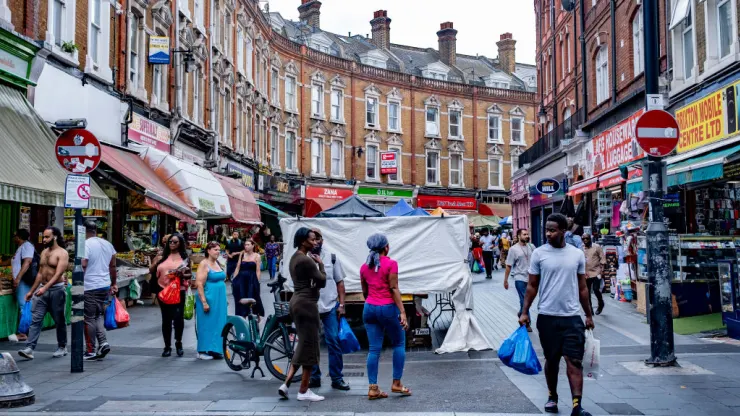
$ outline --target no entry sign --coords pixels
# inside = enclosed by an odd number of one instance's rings
[[[649,155],[659,157],[665,156],[671,153],[677,147],[679,136],[679,127],[675,118],[668,112],[661,110],[650,110],[641,116],[637,122],[635,128],[635,136],[638,143],[643,150]]]
[[[64,132],[57,139],[55,147],[55,155],[60,165],[69,172],[76,174],[88,174],[96,169],[100,161],[101,155],[100,144],[96,137],[90,132],[84,129],[72,129]]]

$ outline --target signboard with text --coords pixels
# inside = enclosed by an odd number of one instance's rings
[[[170,55],[169,38],[165,36],[149,36],[149,49],[148,60],[150,64],[170,64]]]
[[[736,104],[737,92],[737,83],[723,88],[701,99],[695,101],[675,111],[675,117],[679,125],[680,133],[677,149],[677,153],[683,153],[721,140],[737,131],[737,108]]]
[[[381,152],[380,155],[381,170],[381,174],[386,175],[395,175],[398,173],[398,169],[397,152]]]
[[[619,167],[621,165],[642,158],[644,153],[637,143],[635,135],[635,126],[640,117],[644,114],[645,110],[641,109],[626,119],[596,136],[585,145],[585,160],[586,158],[584,177],[589,178],[597,176],[602,173]]]
[[[339,201],[350,197],[354,194],[352,189],[342,188],[322,187],[308,186],[306,189],[306,199],[326,199]]]
[[[169,153],[170,151],[170,130],[164,126],[154,122],[136,113],[132,113],[132,122],[129,126],[128,135],[128,139],[139,144],[145,145]]]
[[[90,176],[86,175],[75,175],[71,174],[67,176],[65,184],[65,208],[82,209],[89,209],[89,201],[91,192],[90,187]]]
[[[477,210],[477,200],[474,198],[461,197],[443,196],[419,195],[417,198],[417,206],[426,209],[435,209],[439,207],[444,209],[455,210],[469,210],[473,211]]]
[[[368,187],[360,187],[357,191],[357,195],[373,196],[386,197],[409,198],[413,198],[413,190],[409,189],[391,189]]]
[[[550,178],[547,178],[539,180],[535,186],[537,191],[541,194],[552,195],[558,192],[561,188],[560,182],[554,179]]]
[[[232,163],[228,163],[227,168],[228,171],[240,175],[236,180],[246,187],[255,192],[255,179],[254,170],[247,168],[243,168]]]

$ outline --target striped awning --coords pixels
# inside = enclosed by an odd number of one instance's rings
[[[568,193],[569,196],[573,196],[594,191],[597,189],[597,176],[589,179],[578,182],[570,186]]]
[[[2,157],[0,161],[0,199],[38,205],[64,207],[64,192],[67,173],[57,162],[54,156],[54,144],[56,137],[34,110],[21,91],[5,85],[0,84],[0,145]],[[93,181],[91,187],[90,209],[110,211],[112,206],[110,199],[105,195],[100,187]]]

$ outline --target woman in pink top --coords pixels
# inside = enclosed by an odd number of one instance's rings
[[[385,398],[389,395],[379,389],[377,382],[379,360],[385,333],[390,337],[393,350],[393,382],[390,391],[406,396],[411,395],[411,391],[402,384],[401,380],[403,373],[405,358],[405,332],[408,328],[407,320],[398,285],[398,263],[388,257],[389,245],[387,238],[381,234],[374,234],[366,241],[370,251],[366,264],[361,267],[360,274],[363,293],[366,300],[363,313],[363,318],[370,346],[367,361],[367,368],[369,383],[368,399],[372,400]]]

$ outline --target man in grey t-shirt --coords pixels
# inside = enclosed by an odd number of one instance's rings
[[[506,261],[506,267],[504,283],[504,287],[507,291],[509,287],[509,276],[513,276],[515,281],[515,287],[520,299],[520,308],[518,316],[522,313],[524,302],[524,297],[529,279],[528,271],[534,247],[530,242],[529,232],[525,229],[518,229],[517,234],[518,242],[509,249]],[[529,325],[527,325],[528,331],[532,331]]]
[[[343,380],[343,357],[338,335],[339,329],[339,319],[345,314],[344,303],[345,295],[344,274],[341,264],[333,253],[322,250],[323,238],[319,230],[313,229],[318,239],[314,253],[321,257],[326,274],[326,286],[320,290],[318,307],[324,331],[324,335],[328,350],[329,374],[332,381],[332,388],[345,391],[350,389],[350,385]],[[317,388],[321,386],[321,373],[320,366],[315,365],[311,374],[310,387]]]
[[[535,297],[539,294],[537,327],[545,358],[545,374],[550,396],[545,406],[546,413],[558,413],[557,387],[560,358],[565,357],[573,401],[573,409],[572,416],[591,416],[582,408],[583,370],[582,361],[584,356],[585,330],[594,328],[585,276],[585,257],[582,251],[564,241],[567,227],[567,219],[561,214],[552,214],[547,218],[546,233],[548,243],[538,248],[533,252],[529,269],[529,281],[522,314],[519,321],[522,326],[530,323],[529,310]],[[586,315],[585,327],[580,315],[582,308]]]

